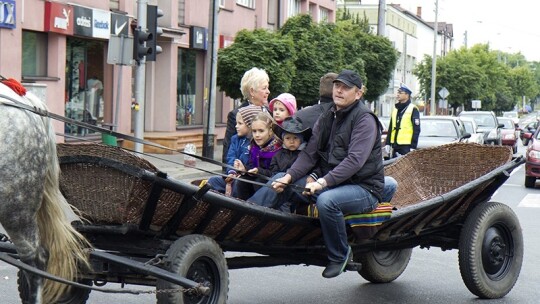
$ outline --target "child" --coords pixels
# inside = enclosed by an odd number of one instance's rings
[[[270,168],[273,179],[281,177],[284,172],[291,167],[311,136],[311,128],[303,128],[302,123],[299,119],[289,117],[284,120],[281,127],[276,127],[276,132],[281,138],[283,142],[282,149],[277,152],[272,159],[270,166]],[[285,202],[279,206],[271,206],[266,203],[272,201],[265,199],[268,191],[273,192],[273,190],[265,187],[260,189],[251,197],[247,200],[259,205],[277,209],[286,212],[291,212],[291,202]],[[298,195],[294,194],[290,201],[298,202],[298,198],[304,205],[310,202],[300,194]]]
[[[236,130],[237,134],[233,135],[231,139],[227,154],[227,164],[232,167],[235,167],[235,160],[239,160],[243,163],[248,163],[249,155],[249,146],[251,134],[251,123],[253,119],[257,114],[262,112],[262,108],[254,105],[250,105],[240,108],[236,116]],[[234,179],[233,179],[237,174],[236,170],[231,168],[227,168],[228,177],[224,179],[223,177],[219,176],[211,177],[208,182],[212,189],[225,194],[237,197],[235,192],[227,193],[226,194],[227,184],[233,183]]]
[[[234,167],[252,174],[243,174],[243,179],[266,182],[266,180],[256,178],[256,174],[271,176],[270,165],[273,156],[281,149],[282,143],[274,134],[273,129],[273,119],[267,114],[263,112],[256,115],[251,123],[252,134],[252,138],[249,150],[249,160],[247,164],[239,160],[235,160]],[[248,183],[238,181],[235,185],[235,190],[238,198],[246,200],[259,188],[255,185]]]
[[[280,126],[285,119],[292,116],[296,113],[297,107],[296,99],[292,94],[286,93],[282,93],[277,97],[272,100],[269,104],[269,108],[276,123]]]

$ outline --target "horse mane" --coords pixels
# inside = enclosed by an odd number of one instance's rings
[[[48,135],[47,142],[48,167],[44,184],[44,190],[42,202],[37,214],[38,224],[42,246],[49,252],[49,258],[47,266],[47,272],[71,280],[76,280],[79,266],[91,268],[85,248],[91,248],[91,244],[73,227],[66,213],[70,211],[72,207],[66,200],[60,191],[59,182],[60,167],[57,154],[54,129],[50,118],[42,117]],[[55,303],[62,294],[66,292],[69,286],[45,279],[43,294],[44,303]],[[46,105],[34,94],[29,92],[21,98],[40,109],[46,110]]]

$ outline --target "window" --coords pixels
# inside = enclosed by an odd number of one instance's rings
[[[236,2],[237,4],[251,8],[255,8],[254,4],[254,0],[237,0]]]
[[[48,38],[46,33],[23,31],[22,42],[22,76],[47,76],[47,60]]]
[[[195,124],[196,102],[196,59],[197,55],[196,51],[179,48],[178,58],[177,87],[177,97],[176,120],[177,127],[182,126],[186,126]]]
[[[287,16],[290,17],[296,16],[296,15],[300,14],[301,11],[300,0],[289,0],[288,3],[288,12]]]
[[[329,15],[329,11],[326,9],[321,7],[320,9],[319,7],[319,22],[328,22]]]

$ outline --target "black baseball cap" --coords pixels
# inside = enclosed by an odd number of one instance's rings
[[[351,70],[343,70],[338,74],[337,78],[333,81],[334,83],[338,81],[343,83],[349,87],[357,86],[360,90],[362,87],[362,81],[357,73]]]

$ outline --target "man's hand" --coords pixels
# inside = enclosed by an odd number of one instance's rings
[[[306,184],[305,188],[310,190],[309,191],[305,191],[301,194],[306,195],[311,195],[315,193],[315,192],[323,189],[323,186],[320,184],[316,182],[310,182]]]
[[[291,181],[292,179],[291,175],[287,174],[286,175],[280,178],[275,180],[272,184],[272,187],[276,192],[281,193],[285,188]]]

